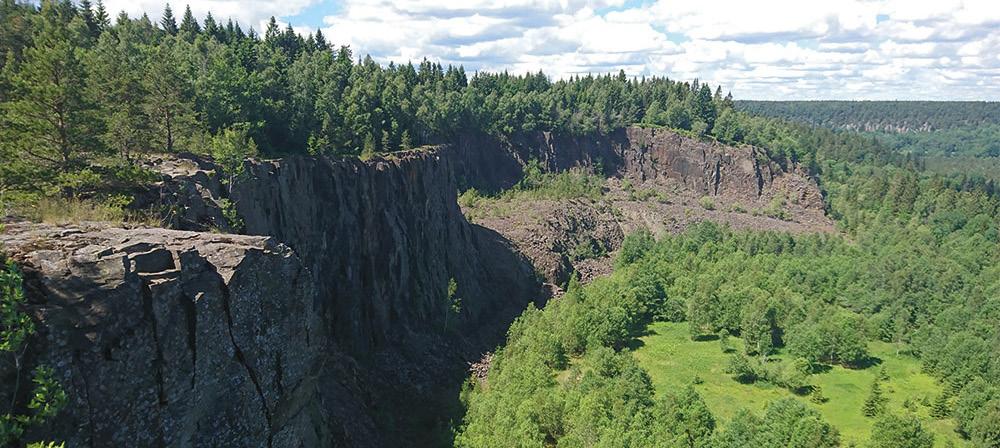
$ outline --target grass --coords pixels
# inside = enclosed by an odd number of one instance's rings
[[[843,446],[849,446],[853,443],[862,446],[868,441],[874,419],[864,417],[861,408],[879,368],[885,366],[891,380],[883,383],[883,391],[889,400],[887,408],[890,412],[903,413],[903,401],[909,399],[915,404],[915,413],[935,435],[935,446],[945,446],[946,441],[953,441],[956,447],[969,446],[954,430],[953,419],[935,420],[929,416],[929,407],[920,403],[926,398],[931,403],[942,389],[935,379],[921,372],[919,361],[906,355],[897,355],[891,344],[877,342],[870,345],[871,353],[882,360],[881,365],[861,370],[852,370],[834,366],[829,371],[812,375],[809,382],[820,386],[828,401],[821,404],[812,403],[807,396],[798,398],[808,405],[819,410],[829,422],[840,430]],[[634,352],[635,357],[649,373],[658,394],[691,384],[696,376],[703,381],[695,386],[722,426],[742,407],[760,414],[768,402],[784,397],[796,395],[783,388],[761,383],[745,385],[737,382],[724,372],[729,355],[723,352],[717,340],[695,342],[690,339],[687,324],[658,322],[650,326],[650,334],[642,338],[638,348]],[[742,350],[742,340],[731,336],[730,345],[738,350]]]
[[[489,216],[507,216],[512,208],[512,204],[528,200],[556,200],[585,199],[596,201],[603,197],[605,178],[591,171],[579,167],[556,173],[549,173],[542,171],[538,162],[532,161],[526,168],[526,177],[512,188],[493,195],[484,194],[472,188],[459,194],[458,201],[465,211],[467,218],[473,219]]]
[[[21,216],[33,221],[56,225],[77,224],[84,222],[107,222],[132,225],[156,226],[162,224],[153,212],[130,211],[124,208],[124,200],[113,199],[106,202],[53,197],[40,199],[32,203],[15,206],[10,213]]]

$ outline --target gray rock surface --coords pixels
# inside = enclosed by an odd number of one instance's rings
[[[317,293],[307,269],[290,249],[271,238],[187,232],[161,229],[122,229],[93,224],[61,228],[39,225],[13,224],[0,237],[5,252],[23,267],[32,315],[42,324],[31,344],[31,363],[53,366],[71,401],[50,426],[36,429],[29,437],[65,440],[68,446],[328,446],[337,441],[377,439],[372,421],[365,422],[366,407],[352,360],[339,352],[317,314]]]

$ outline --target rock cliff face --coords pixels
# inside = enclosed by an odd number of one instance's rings
[[[663,186],[676,186],[702,195],[727,197],[736,200],[765,202],[780,194],[800,202],[804,207],[821,210],[823,205],[820,189],[793,166],[789,171],[767,159],[762,150],[749,146],[731,146],[689,138],[665,129],[630,127],[607,135],[573,136],[538,133],[507,140],[481,135],[461,136],[455,145],[457,163],[463,185],[489,191],[509,188],[523,176],[522,167],[530,159],[539,160],[548,170],[559,171],[576,166],[600,167],[604,175],[621,177],[639,183],[649,182]]]
[[[338,161],[302,157],[251,165],[248,178],[238,183],[232,197],[246,225],[246,233],[273,236],[293,248],[309,267],[323,296],[321,312],[338,340],[359,356],[398,343],[413,333],[425,332],[430,322],[444,324],[449,308],[447,290],[450,278],[457,282],[457,298],[463,299],[460,315],[448,317],[452,324],[480,328],[499,315],[513,315],[537,294],[537,286],[524,278],[531,278],[530,266],[512,254],[494,232],[468,224],[459,210],[449,148],[430,151],[416,151],[370,162],[355,160]]]
[[[53,366],[71,401],[51,426],[35,429],[34,437],[65,440],[68,446],[303,446],[378,437],[367,415],[359,376],[351,359],[338,352],[317,312],[317,292],[302,261],[287,247],[270,238],[198,233],[156,229],[131,230],[93,226],[62,228],[13,226],[2,238],[6,252],[23,266],[31,311],[42,324],[29,353],[30,363]]]

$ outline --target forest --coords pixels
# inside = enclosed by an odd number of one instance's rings
[[[1000,120],[1000,102],[922,101],[751,101],[743,100],[736,102],[738,109],[753,114],[786,119],[824,127],[865,131],[936,131],[982,125],[998,124]]]
[[[833,236],[734,231],[707,221],[677,236],[654,237],[646,231],[629,235],[617,256],[615,273],[585,286],[571,280],[566,295],[541,309],[529,308],[510,329],[507,344],[496,353],[487,382],[471,381],[465,394],[468,412],[456,440],[460,446],[594,446],[775,447],[842,446],[845,438],[874,447],[932,447],[943,438],[928,426],[948,419],[946,442],[952,445],[954,432],[977,447],[998,447],[1000,368],[996,326],[1000,272],[996,196],[905,167],[828,161],[823,170],[830,208],[844,235]],[[738,395],[742,384],[765,384],[790,390],[790,396],[770,403],[761,415],[726,400],[727,422],[715,416],[697,390],[709,371],[697,372],[690,385],[655,394],[650,373],[636,360],[651,357],[643,346],[653,322],[686,322],[691,341],[712,340],[727,354],[725,396]],[[818,385],[831,368],[877,372],[865,387],[863,405],[849,411],[870,423],[871,435],[843,434],[818,411],[830,398]],[[941,390],[917,403],[909,399],[889,405],[883,384],[897,382],[868,347],[884,343],[893,355],[920,359],[923,371],[936,378]]]
[[[939,157],[973,164],[1000,158],[1000,105],[986,102],[736,102],[722,87],[664,77],[628,77],[624,72],[553,79],[542,73],[472,72],[430,61],[384,65],[327,40],[320,31],[304,36],[272,19],[261,35],[232,21],[196,20],[189,7],[176,18],[168,6],[161,21],[112,14],[100,3],[45,0],[38,4],[0,0],[0,210],[34,218],[42,206],[129,209],[135,189],[156,179],[145,162],[158,155],[189,152],[209,156],[232,172],[248,157],[307,155],[363,159],[479,133],[504,138],[539,131],[573,135],[607,134],[631,126],[663,127],[691,138],[760,147],[766,158],[785,169],[800,169],[819,184],[835,235],[737,230],[707,221],[675,235],[637,231],[627,236],[615,256],[613,273],[582,285],[574,276],[561,297],[540,308],[530,305],[510,327],[484,378],[471,377],[461,392],[464,415],[448,428],[448,442],[465,447],[525,446],[804,447],[866,446],[927,448],[948,445],[1000,448],[1000,201],[995,164],[978,172],[941,164]],[[691,343],[710,344],[723,362],[725,394],[761,388],[782,396],[759,409],[725,408],[702,395],[709,372],[696,373],[689,384],[664,387],[648,368],[657,333],[678,330]],[[13,353],[33,330],[24,313],[20,271],[12,263],[0,272],[0,351]],[[36,372],[32,416],[2,415],[0,441],[14,440],[25,427],[55,415],[66,400],[46,369]],[[848,411],[865,429],[840,429],[825,405],[838,399],[820,385],[831,371],[863,374],[862,405]],[[919,399],[892,402],[903,375],[895,362],[912,362],[933,387]],[[535,164],[526,178],[509,194],[564,199]],[[601,194],[602,180],[583,176],[574,198]]]

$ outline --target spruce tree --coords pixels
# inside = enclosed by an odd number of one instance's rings
[[[105,7],[102,0],[97,0],[97,8],[95,12],[95,20],[98,25],[100,30],[103,31],[109,28],[111,24],[109,16]]]
[[[176,35],[178,32],[178,28],[171,8],[169,3],[166,3],[164,11],[160,23],[161,27],[167,34],[172,35]]]
[[[185,39],[192,42],[196,36],[201,32],[201,28],[198,22],[194,17],[189,5],[187,5],[179,28],[179,33],[184,36]]]
[[[887,400],[882,393],[879,380],[875,380],[872,384],[870,392],[863,405],[863,412],[866,417],[874,417],[879,415],[883,412]]]
[[[79,13],[87,28],[89,36],[92,38],[97,38],[101,31],[101,27],[94,13],[90,0],[81,0],[79,7]]]
[[[147,54],[141,49],[139,25],[123,15],[119,20],[114,33],[105,33],[99,40],[88,60],[89,73],[88,86],[90,96],[100,107],[100,117],[104,124],[104,131],[100,137],[107,147],[116,151],[121,159],[131,162],[144,150],[148,148],[150,137],[150,120],[143,107],[146,97],[142,79],[146,76],[144,59]]]
[[[934,401],[931,408],[930,413],[931,416],[937,419],[943,419],[949,417],[951,413],[951,410],[949,404],[949,397],[947,393],[941,392]]]
[[[204,23],[204,33],[208,36],[213,37],[221,41],[222,33],[222,29],[215,20],[210,11],[206,16]]]
[[[824,403],[828,400],[823,393],[822,388],[818,385],[813,385],[810,399],[813,403],[820,404]]]

